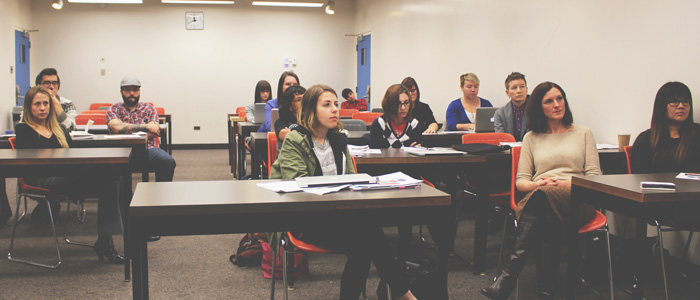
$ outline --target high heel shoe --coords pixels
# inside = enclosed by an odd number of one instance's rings
[[[114,248],[113,241],[111,236],[106,236],[100,235],[94,246],[94,249],[98,257],[99,261],[102,261],[105,257],[111,264],[125,264],[125,258],[118,253]]]

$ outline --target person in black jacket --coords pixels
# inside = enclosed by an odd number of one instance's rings
[[[435,133],[439,130],[439,126],[435,118],[433,113],[428,104],[420,101],[420,91],[417,83],[413,77],[407,77],[400,83],[406,87],[409,92],[410,99],[413,104],[413,108],[412,115],[420,122],[421,126],[425,129],[424,133]]]
[[[370,131],[370,148],[400,148],[404,146],[408,147],[422,144],[422,138],[423,128],[418,120],[412,117],[413,103],[410,98],[407,88],[400,84],[394,84],[388,88],[382,101],[383,115],[373,121]]]
[[[298,121],[297,117],[301,111],[301,100],[306,90],[304,87],[297,85],[293,85],[286,89],[278,100],[279,110],[279,119],[275,121],[275,131],[277,139],[277,150],[279,151],[287,134],[293,129],[298,126]]]
[[[105,174],[96,175],[92,174],[90,176],[72,177],[54,177],[24,178],[31,185],[45,188],[72,198],[99,197],[98,206],[98,237],[94,249],[100,261],[105,257],[110,262],[116,264],[123,264],[125,260],[114,248],[112,235],[123,233],[123,228],[119,206],[119,195],[120,185],[116,176]],[[72,145],[72,140],[64,127],[58,123],[49,91],[39,85],[28,90],[25,97],[23,121],[16,126],[16,140],[15,144],[17,149],[68,148]],[[32,220],[37,216],[33,215],[40,210],[36,210],[32,215]],[[48,201],[57,201],[55,198]]]

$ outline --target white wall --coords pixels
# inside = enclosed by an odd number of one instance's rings
[[[0,6],[0,37],[0,58],[2,58],[2,63],[0,63],[0,100],[0,129],[3,134],[5,129],[12,129],[12,118],[11,116],[12,108],[15,104],[15,30],[22,31],[31,29],[31,15],[29,2],[21,0],[4,0]]]
[[[444,120],[448,103],[461,96],[458,79],[460,74],[472,72],[479,76],[481,83],[480,96],[489,99],[496,107],[506,104],[504,80],[511,71],[518,71],[526,75],[530,90],[543,81],[555,81],[566,91],[576,123],[591,127],[598,142],[617,143],[617,133],[631,133],[633,140],[638,133],[649,127],[652,105],[656,91],[666,80],[684,81],[700,98],[700,69],[694,63],[700,50],[700,41],[696,37],[700,22],[696,15],[700,8],[700,2],[690,0],[659,3],[651,0],[631,1],[563,1],[559,0],[503,1],[471,0],[386,0],[382,1],[358,0],[355,32],[372,31],[372,83],[374,94],[373,104],[377,106],[387,87],[409,75],[415,77],[421,89],[421,99],[430,104],[438,120]]]
[[[261,79],[269,80],[276,95],[278,77],[284,70],[284,57],[296,57],[298,65],[291,68],[299,75],[302,86],[308,87],[317,83],[329,84],[339,91],[355,83],[355,39],[343,35],[352,32],[354,21],[354,1],[338,1],[335,15],[326,15],[323,9],[252,7],[249,1],[236,1],[236,5],[183,5],[161,4],[159,0],[147,0],[141,5],[122,5],[108,4],[104,9],[96,4],[73,4],[66,2],[62,11],[53,10],[45,0],[33,0],[32,5],[33,27],[40,30],[32,35],[32,79],[43,67],[56,67],[62,80],[61,95],[73,100],[80,110],[86,110],[91,102],[120,102],[119,82],[124,75],[136,75],[142,82],[141,101],[154,102],[173,115],[173,141],[177,144],[225,143],[227,139],[226,114],[234,112],[235,108],[252,102],[256,82]],[[203,11],[205,28],[201,31],[185,29],[185,11]],[[106,76],[100,76],[100,69],[106,69]],[[201,131],[192,130],[195,125],[201,126]]]
[[[696,15],[700,8],[700,2],[691,0],[659,2],[650,0],[628,1],[564,1],[558,0],[504,1],[472,0],[357,0],[355,32],[372,32],[372,66],[373,105],[378,107],[386,87],[412,75],[420,86],[422,100],[430,105],[438,120],[444,120],[448,103],[462,95],[459,89],[459,75],[468,72],[477,73],[481,82],[479,95],[490,100],[496,107],[506,104],[504,80],[511,71],[525,73],[531,91],[540,81],[558,82],[567,93],[575,123],[591,127],[598,143],[617,143],[617,133],[632,133],[632,142],[637,134],[649,127],[654,97],[661,85],[668,81],[682,81],[700,98],[700,69],[696,64],[700,46],[700,40],[696,38],[700,20]],[[676,257],[681,255],[685,234],[669,232],[664,235],[665,244]],[[700,243],[694,243],[690,253],[697,253]],[[700,257],[691,254],[692,261],[699,263]],[[693,116],[697,122],[700,112],[696,110]],[[624,221],[616,218],[619,226]],[[655,228],[648,230],[654,236]]]

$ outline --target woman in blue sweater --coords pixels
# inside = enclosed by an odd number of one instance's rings
[[[446,115],[447,131],[467,130],[474,130],[474,126],[476,111],[477,108],[482,107],[493,107],[490,101],[484,98],[478,97],[479,87],[480,82],[477,76],[472,73],[467,73],[460,76],[460,87],[464,96],[451,102],[447,109]]]

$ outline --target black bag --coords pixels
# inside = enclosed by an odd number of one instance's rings
[[[501,152],[505,150],[509,150],[512,148],[508,145],[504,145],[500,146],[496,145],[481,143],[473,143],[469,144],[462,144],[452,146],[456,150],[466,152],[469,154],[477,154],[496,153]]]
[[[263,256],[263,251],[261,241],[267,241],[267,237],[265,233],[248,233],[243,236],[239,243],[239,246],[235,254],[230,256],[231,263],[239,267],[250,266],[260,266]]]

